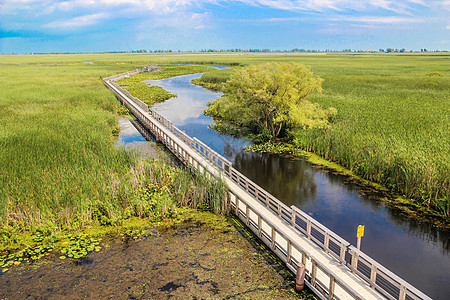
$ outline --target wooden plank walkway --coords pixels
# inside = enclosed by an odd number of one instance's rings
[[[296,275],[298,263],[302,262],[306,267],[306,284],[322,299],[431,299],[394,274],[308,215],[294,206],[288,207],[244,176],[232,167],[232,164],[200,141],[187,135],[174,126],[171,122],[155,112],[149,112],[147,105],[127,92],[111,81],[130,76],[125,73],[104,79],[105,86],[114,92],[116,96],[140,121],[146,128],[184,163],[204,173],[222,178],[229,190],[229,204],[236,215],[283,260],[291,271]],[[138,70],[129,73],[138,74]]]

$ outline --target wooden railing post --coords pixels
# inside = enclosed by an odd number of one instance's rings
[[[358,255],[356,252],[352,251],[350,252],[351,254],[351,263],[352,271],[354,274],[357,269],[358,259],[357,257]]]
[[[275,242],[276,237],[275,230],[274,226],[271,226],[271,237],[272,241],[271,242],[271,246],[272,250],[275,250],[275,246],[276,240]]]
[[[250,210],[249,205],[246,205],[246,225],[248,226],[250,223]]]
[[[317,268],[317,263],[313,258],[312,260],[312,265],[311,278],[311,282],[312,286],[315,286],[316,284]]]
[[[287,264],[291,264],[291,258],[292,252],[291,254],[292,248],[291,250],[292,244],[290,239],[288,239],[287,242]]]
[[[401,300],[405,300],[406,298],[406,287],[402,285],[400,285],[400,289],[399,298],[397,299]]]
[[[330,233],[326,232],[324,234],[324,249],[327,254],[329,251],[329,234]]]
[[[345,257],[346,247],[345,245],[341,243],[340,246],[340,260],[341,264],[345,265]]]
[[[330,277],[329,290],[329,295],[328,299],[331,300],[334,298],[335,284],[335,280],[334,276],[331,275]]]
[[[371,267],[370,284],[372,288],[375,288],[377,272],[377,266],[376,266],[372,264]]]
[[[311,220],[308,219],[306,220],[307,224],[307,238],[310,239],[311,239]]]
[[[258,236],[261,237],[262,225],[262,218],[260,214],[258,214]]]

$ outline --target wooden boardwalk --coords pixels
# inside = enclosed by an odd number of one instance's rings
[[[105,86],[114,92],[116,96],[148,130],[185,164],[202,172],[222,178],[229,190],[229,204],[236,215],[285,262],[289,269],[296,275],[298,263],[302,262],[306,267],[305,283],[322,299],[431,299],[394,274],[308,215],[294,206],[288,207],[233,168],[231,163],[198,140],[187,135],[158,113],[150,111],[147,105],[118,86],[114,81],[140,72],[140,69],[132,72],[117,75],[103,80]]]

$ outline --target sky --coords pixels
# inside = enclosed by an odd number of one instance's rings
[[[86,52],[150,50],[198,51],[204,49],[258,49],[287,50],[296,48],[324,50],[374,50],[390,48],[413,50],[450,50],[450,0],[236,0],[68,0],[64,1],[50,0],[0,0],[0,53]]]

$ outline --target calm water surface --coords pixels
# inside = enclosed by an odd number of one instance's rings
[[[234,167],[289,206],[294,205],[306,212],[351,243],[356,244],[356,229],[359,224],[365,225],[365,236],[363,237],[361,249],[383,265],[434,299],[450,299],[450,277],[449,232],[437,229],[430,224],[419,223],[381,201],[381,196],[349,182],[347,178],[316,167],[303,159],[258,153],[249,153],[242,151],[242,147],[252,144],[248,141],[218,134],[208,128],[208,124],[214,123],[212,119],[202,114],[208,103],[217,99],[222,95],[194,85],[189,82],[194,78],[198,78],[202,74],[194,74],[159,80],[146,81],[147,84],[160,86],[178,96],[165,102],[154,105],[153,109],[164,116],[192,137],[196,137],[233,162]]]

